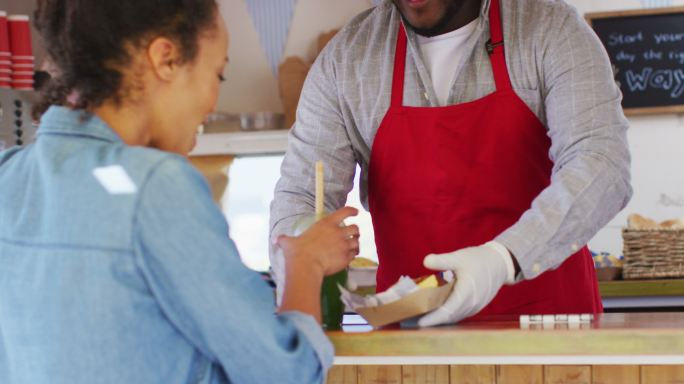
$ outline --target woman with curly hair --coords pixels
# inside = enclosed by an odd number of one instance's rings
[[[242,264],[223,216],[213,202],[207,184],[183,157],[193,148],[196,128],[214,108],[227,56],[228,34],[215,0],[39,0],[35,18],[38,31],[58,72],[45,89],[38,139],[32,145],[0,152],[0,383],[297,383],[322,382],[334,351],[319,327],[321,278],[343,269],[358,251],[358,227],[338,225],[356,210],[347,207],[323,219],[300,237],[281,237],[278,242],[287,260],[288,284],[281,307],[275,309],[272,291],[257,274]]]

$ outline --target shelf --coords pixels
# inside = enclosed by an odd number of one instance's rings
[[[599,282],[599,287],[602,297],[606,298],[615,297],[639,297],[662,296],[684,296],[684,279],[673,279],[671,280],[627,280],[605,281]]]
[[[282,154],[287,150],[288,130],[274,130],[272,131],[262,131],[244,132],[244,131],[220,133],[212,133],[202,134],[197,137],[197,144],[194,150],[190,154],[190,156],[225,155],[255,155]]]

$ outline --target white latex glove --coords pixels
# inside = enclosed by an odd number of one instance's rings
[[[492,300],[503,285],[513,283],[514,279],[514,265],[510,254],[504,246],[495,242],[490,242],[480,246],[465,248],[454,252],[442,254],[431,254],[425,257],[423,265],[429,269],[443,271],[454,271],[457,280],[451,294],[442,306],[420,318],[418,324],[421,328],[441,324],[454,323],[475,314],[485,307]]]

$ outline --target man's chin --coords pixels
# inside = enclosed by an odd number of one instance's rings
[[[409,23],[407,23],[411,29],[413,29],[415,33],[416,33],[422,36],[428,37],[432,37],[441,34],[439,26],[434,25],[423,27],[413,25]]]
[[[461,8],[464,2],[459,2],[457,3],[452,3],[441,16],[432,17],[430,21],[424,17],[408,17],[401,12],[401,16],[405,24],[418,34],[423,36],[430,37],[450,32],[448,26]],[[415,14],[409,16],[417,16]]]
[[[423,36],[430,37],[440,34],[440,30],[443,26],[438,22],[411,22],[408,18],[403,17],[404,23],[409,27],[416,33]]]

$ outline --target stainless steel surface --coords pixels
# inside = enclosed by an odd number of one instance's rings
[[[284,124],[284,114],[271,112],[253,112],[249,113],[240,113],[240,129],[245,131],[266,130],[273,130],[282,129]]]

